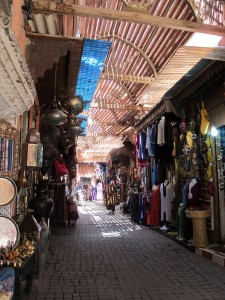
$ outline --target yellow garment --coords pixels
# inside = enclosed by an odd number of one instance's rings
[[[206,109],[205,110],[204,105],[202,101],[202,108],[200,112],[201,114],[201,119],[200,130],[201,134],[206,135],[210,128],[210,123],[208,113]]]
[[[187,143],[190,148],[192,148],[193,144],[192,136],[192,132],[190,131],[188,131],[186,135],[186,137]]]
[[[213,162],[212,152],[210,148],[209,148],[207,152],[207,158],[208,162]]]
[[[209,148],[211,147],[211,140],[209,135],[207,135],[205,142],[205,143],[208,149]]]
[[[176,157],[176,143],[177,142],[173,141],[173,148],[172,153],[172,157]]]
[[[207,172],[207,178],[210,179],[211,179],[212,175],[212,168],[210,164],[209,163],[207,170],[206,174]]]

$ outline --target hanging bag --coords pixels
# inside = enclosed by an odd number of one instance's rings
[[[63,176],[68,174],[68,170],[64,162],[61,158],[57,158],[55,161],[54,166],[55,164],[55,174],[58,176]]]

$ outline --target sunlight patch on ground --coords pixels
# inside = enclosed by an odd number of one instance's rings
[[[140,226],[136,225],[135,227],[137,230],[141,230],[142,228]]]
[[[92,218],[96,221],[102,221],[102,218],[99,216],[97,216],[93,215]]]
[[[82,214],[87,214],[89,213],[85,211],[82,207],[78,207],[78,212]]]
[[[118,237],[122,234],[119,232],[102,232],[102,236],[105,237]]]

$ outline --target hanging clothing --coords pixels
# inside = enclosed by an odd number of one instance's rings
[[[184,186],[183,185],[182,194],[182,202],[179,207],[178,210],[178,237],[183,240],[185,240],[187,236],[187,222],[188,222],[185,211],[186,209],[187,200],[188,190],[190,180],[187,180]]]
[[[147,128],[146,139],[146,148],[148,151],[149,156],[151,157],[155,156],[155,127],[153,124],[152,126]]]
[[[197,206],[201,204],[200,197],[201,199],[201,185],[199,181],[194,178],[189,183],[188,187],[187,202],[186,207],[188,208],[193,206]]]
[[[150,133],[151,127],[148,127],[146,131],[146,144],[145,148],[148,150],[149,156],[150,154]]]
[[[173,184],[168,181],[164,181],[160,186],[161,206],[161,221],[164,221],[164,212],[166,216],[166,221],[171,222],[171,202],[172,204],[174,194],[173,189]]]
[[[160,185],[154,185],[152,189],[151,204],[151,226],[159,226],[160,224]]]
[[[157,144],[161,146],[165,145],[165,116],[162,116],[159,122],[158,121],[157,134]]]
[[[144,160],[149,160],[149,157],[148,152],[146,148],[146,133],[145,131],[141,131],[139,134],[139,157],[137,158]]]
[[[110,183],[106,189],[105,195],[105,199],[106,207],[108,210],[112,210],[112,211],[114,214],[116,201],[117,189],[114,183]]]
[[[155,160],[156,159],[154,159],[152,171],[152,186],[156,185],[158,181],[158,165]]]
[[[4,296],[4,293],[8,293],[8,294],[5,299],[12,299],[13,295],[15,280],[15,272],[13,268],[11,267],[4,267],[0,269],[0,283],[1,287],[0,298],[1,300]]]
[[[186,207],[187,203],[187,199],[189,187],[190,180],[187,180],[184,186],[183,185],[182,194],[182,202],[185,207]]]

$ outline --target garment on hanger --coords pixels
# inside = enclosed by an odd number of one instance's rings
[[[158,166],[155,160],[156,159],[154,159],[152,171],[152,186],[154,186],[158,181]]]
[[[183,187],[182,192],[182,203],[186,208],[187,202],[187,200],[189,188],[190,179],[189,181],[188,179]]]
[[[157,144],[160,146],[165,145],[165,116],[162,116],[159,122],[158,121],[157,134]]]
[[[199,181],[195,178],[194,178],[189,182],[188,191],[187,202],[186,207],[188,208],[193,206],[197,206],[200,205],[201,201],[200,202],[201,194],[201,185],[200,181]]]
[[[155,155],[155,125],[153,125],[147,128],[146,148],[148,151],[148,153],[150,157],[154,157]]]
[[[160,185],[154,185],[152,189],[151,204],[151,226],[159,226],[160,224]]]
[[[140,145],[139,138],[139,134],[137,134],[136,137],[136,152],[139,159],[139,151]]]
[[[148,151],[149,154],[150,152],[150,133],[151,127],[148,127],[146,131],[146,146],[145,147]]]
[[[146,133],[143,131],[142,130],[139,134],[139,157],[137,158],[142,159],[149,160],[148,150],[146,148]]]
[[[161,207],[161,221],[165,220],[164,219],[164,212],[166,215],[166,221],[171,222],[171,205],[174,196],[173,187],[172,183],[167,180],[165,180],[160,186]]]

